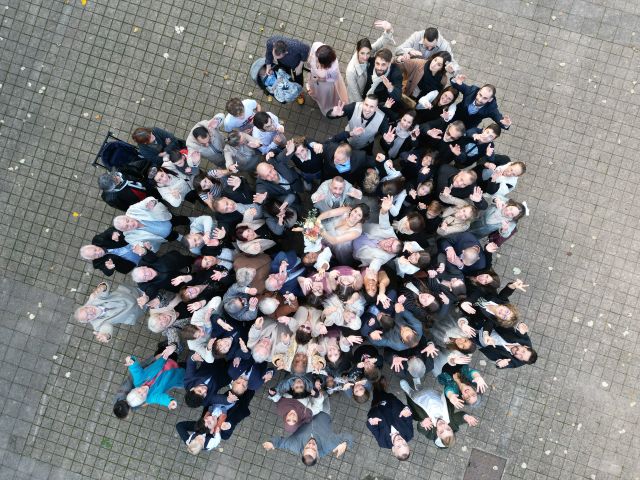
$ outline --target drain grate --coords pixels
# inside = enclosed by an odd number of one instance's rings
[[[464,476],[463,480],[501,480],[506,464],[506,459],[477,449],[473,448],[471,454]]]

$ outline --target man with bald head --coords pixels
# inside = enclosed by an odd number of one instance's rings
[[[267,193],[267,198],[276,199],[283,203],[287,202],[289,206],[297,210],[300,206],[300,201],[298,194],[304,191],[304,186],[303,181],[298,172],[288,165],[286,157],[275,157],[274,152],[269,152],[265,157],[267,161],[259,163],[256,168],[257,181],[256,182],[256,189],[257,193]]]

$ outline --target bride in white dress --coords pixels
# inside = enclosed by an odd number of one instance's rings
[[[333,253],[339,264],[344,265],[349,265],[353,262],[352,253],[352,241],[359,237],[362,233],[362,226],[367,219],[370,211],[369,207],[365,204],[359,204],[352,207],[347,206],[329,210],[319,215],[318,219],[321,223],[321,227],[320,234],[324,242],[329,245]]]

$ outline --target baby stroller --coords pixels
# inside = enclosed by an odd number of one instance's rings
[[[100,166],[108,170],[117,169],[122,166],[136,162],[146,160],[140,156],[136,147],[118,138],[109,131],[93,163],[94,166]]]
[[[292,102],[296,100],[302,91],[302,85],[291,81],[290,75],[281,69],[275,70],[268,76],[266,72],[266,58],[258,58],[252,65],[250,69],[250,76],[265,94],[274,98],[279,102],[284,104]]]

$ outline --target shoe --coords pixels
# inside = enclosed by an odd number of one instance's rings
[[[305,101],[304,97],[301,93],[297,98],[296,101],[299,105],[304,105]]]
[[[417,377],[412,377],[414,386],[416,390],[419,390],[421,385],[421,379]]]
[[[400,381],[400,387],[407,395],[411,396],[412,392],[413,394],[413,389],[412,389],[407,381],[403,379],[403,380]]]

